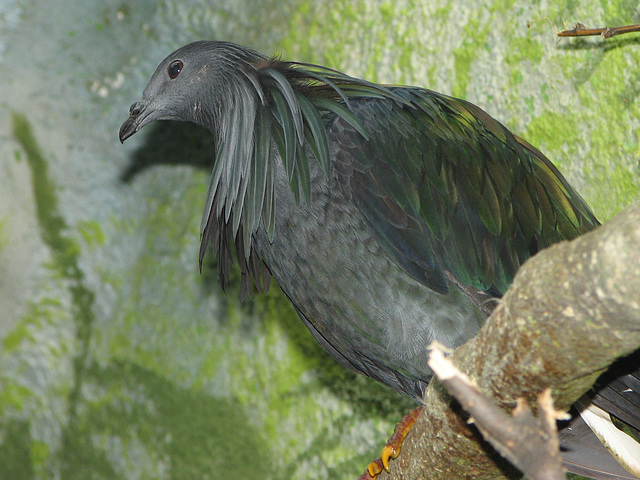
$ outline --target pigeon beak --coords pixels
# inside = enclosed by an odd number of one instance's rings
[[[152,112],[153,114],[153,109],[148,108],[150,102],[143,100],[131,105],[128,119],[124,121],[119,131],[119,138],[122,143],[128,138],[135,134],[138,130],[154,119],[149,117]]]

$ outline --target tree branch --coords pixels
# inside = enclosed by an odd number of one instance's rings
[[[586,28],[583,24],[578,22],[575,25],[573,29],[567,29],[557,33],[557,36],[566,37],[593,36],[598,35],[605,39],[618,35],[640,31],[640,24],[613,27],[595,28]]]
[[[508,460],[531,480],[566,480],[559,448],[556,424],[557,419],[568,419],[569,415],[555,410],[549,389],[544,390],[539,396],[537,402],[537,416],[522,399],[518,399],[518,403],[511,415],[506,413],[480,391],[473,383],[470,378],[456,368],[451,361],[444,357],[443,351],[436,344],[430,356],[429,365],[435,375],[464,409],[473,418],[468,421],[479,429],[483,436],[502,456]]]
[[[596,230],[573,241],[555,245],[530,259],[520,270],[509,291],[476,337],[457,349],[451,358],[458,368],[471,377],[478,387],[504,410],[512,411],[520,396],[533,406],[539,393],[551,387],[556,409],[567,410],[617,358],[628,355],[640,347],[640,203],[630,208]],[[400,456],[393,463],[390,473],[382,472],[378,480],[413,478],[448,479],[453,478],[495,479],[518,478],[522,475],[485,442],[474,427],[467,424],[468,415],[453,401],[440,382],[433,380],[425,393],[426,405],[404,443]]]

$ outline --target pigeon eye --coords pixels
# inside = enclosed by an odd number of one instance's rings
[[[168,70],[168,74],[171,79],[173,79],[177,77],[181,71],[183,67],[183,62],[176,60],[169,65]]]

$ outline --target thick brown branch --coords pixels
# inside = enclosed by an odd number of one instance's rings
[[[476,338],[457,349],[452,357],[455,364],[504,410],[511,411],[516,405],[516,399],[521,397],[533,405],[538,394],[550,387],[558,409],[565,410],[590,388],[594,381],[615,359],[629,354],[640,347],[640,205],[635,205],[598,229],[572,242],[556,245],[535,256],[522,267],[509,291]],[[393,463],[390,474],[383,472],[378,479],[425,478],[436,479],[465,478],[486,479],[517,478],[521,475],[481,439],[475,428],[466,423],[467,417],[451,399],[439,382],[432,381],[425,395],[426,405],[405,442],[400,456]]]
[[[617,35],[640,31],[640,24],[615,27],[595,28],[588,28],[577,22],[573,29],[567,29],[556,34],[563,37],[568,36],[572,37],[583,36],[590,36],[599,35],[606,39]]]

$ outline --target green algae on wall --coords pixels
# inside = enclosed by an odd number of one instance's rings
[[[224,39],[296,60],[320,63],[372,80],[419,85],[468,98],[539,147],[563,169],[604,219],[638,193],[638,60],[632,41],[556,41],[553,28],[587,17],[618,24],[633,16],[637,4],[630,2],[571,2],[549,6],[542,2],[495,1],[466,3],[369,0],[218,2],[172,0],[161,3],[146,1],[133,10],[118,2],[82,2],[58,21],[36,18],[41,8],[26,12],[36,20],[21,24],[22,47],[4,53],[32,51],[36,60],[23,65],[23,72],[43,79],[18,100],[3,99],[12,108],[27,112],[36,129],[52,121],[36,116],[55,110],[69,123],[50,126],[62,138],[75,134],[69,157],[60,145],[54,160],[36,144],[25,117],[16,113],[15,132],[24,153],[31,151],[34,189],[41,203],[36,222],[46,242],[41,294],[27,305],[25,315],[3,340],[0,399],[0,429],[4,438],[12,438],[12,449],[0,448],[0,465],[7,464],[12,478],[110,478],[134,478],[356,478],[382,445],[407,402],[373,382],[346,371],[319,348],[277,289],[241,308],[233,292],[219,300],[211,271],[197,277],[197,223],[205,193],[206,175],[193,175],[183,166],[163,164],[118,184],[116,168],[138,155],[117,144],[116,134],[119,123],[160,59],[182,43],[202,38]],[[60,171],[68,167],[104,174],[94,185],[110,183],[107,195],[73,199]],[[148,141],[157,158],[196,156],[196,139],[189,137],[169,144],[170,127]],[[78,322],[82,303],[93,312],[90,348],[80,382],[71,364],[84,348]],[[66,210],[75,199],[90,206],[73,225]],[[52,88],[70,95],[74,102],[41,94]],[[46,45],[27,36],[46,28]],[[94,299],[70,294],[77,287],[95,295]],[[33,379],[49,379],[44,392]],[[67,426],[69,413],[76,411],[74,425]],[[121,86],[114,84],[119,73],[125,76]],[[53,61],[66,55],[74,62]],[[615,186],[603,181],[613,175]]]
[[[70,290],[73,302],[79,335],[88,335],[93,318],[92,306],[93,300],[93,293],[83,285],[84,275],[79,266],[79,245],[67,235],[68,227],[59,209],[55,183],[49,176],[49,167],[32,133],[31,128],[26,118],[21,114],[13,113],[13,134],[25,151],[27,162],[31,170],[37,217],[42,238],[46,245],[50,248],[53,258],[53,266],[61,276],[67,279],[71,282]]]

